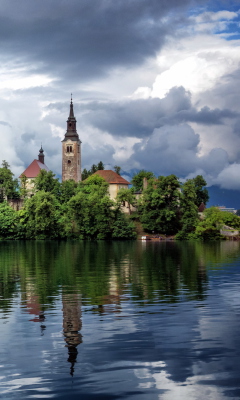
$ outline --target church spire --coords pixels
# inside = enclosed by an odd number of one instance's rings
[[[42,147],[42,145],[41,143],[41,147],[39,151],[38,159],[43,165],[44,163],[44,151]]]
[[[79,140],[79,139],[76,128],[76,119],[74,115],[73,104],[72,99],[72,95],[71,93],[70,109],[69,116],[67,122],[67,130],[65,134],[65,140],[69,138],[72,140]]]
[[[71,92],[71,96],[70,109],[69,118],[76,118],[74,116],[73,105],[72,98],[72,94]]]

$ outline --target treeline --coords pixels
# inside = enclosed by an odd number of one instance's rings
[[[228,212],[224,212],[215,207],[208,208],[199,216],[199,206],[202,204],[206,205],[209,199],[208,192],[206,188],[206,182],[200,174],[192,179],[188,179],[183,185],[175,175],[154,177],[153,173],[142,170],[132,178],[132,182],[134,186],[134,190],[140,190],[142,194],[138,202],[137,208],[138,212],[136,216],[142,224],[145,231],[155,233],[170,235],[174,235],[176,239],[187,240],[191,239],[212,240],[224,238],[219,231],[225,226],[236,229],[240,229],[240,218],[236,215]],[[143,189],[143,180],[144,176],[147,180],[147,187]]]
[[[5,163],[2,169],[0,167],[0,188],[1,192],[0,215],[0,239],[65,239],[69,238],[92,239],[134,239],[136,236],[134,225],[120,210],[122,204],[111,200],[108,194],[108,184],[101,177],[94,175],[90,176],[86,181],[77,183],[72,180],[60,182],[51,171],[41,170],[35,181],[34,190],[34,195],[29,198],[29,192],[27,184],[27,180],[24,175],[21,179],[21,186],[19,190],[8,165]],[[16,211],[10,207],[5,199],[14,198],[20,197],[24,199],[23,209]]]
[[[26,176],[22,176],[20,189],[7,163],[3,161],[0,171],[0,238],[13,239],[58,239],[77,238],[90,240],[99,239],[136,239],[136,222],[141,224],[144,232],[157,234],[172,235],[181,240],[197,239],[206,240],[222,238],[220,231],[222,227],[240,229],[240,217],[231,213],[223,212],[214,207],[205,210],[200,217],[199,212],[199,206],[208,202],[209,198],[205,179],[200,175],[183,183],[174,175],[155,177],[153,173],[143,170],[133,176],[131,189],[120,189],[115,201],[111,200],[108,193],[108,183],[98,175],[93,175],[95,167],[105,167],[101,162],[93,168],[87,179],[77,183],[71,180],[60,183],[51,171],[41,170],[35,181],[34,188],[34,194],[30,199]],[[17,198],[18,196],[24,199],[23,208],[19,211],[13,210],[4,199]],[[128,216],[121,211],[123,205],[128,208]],[[120,167],[114,166],[115,171],[120,173]]]

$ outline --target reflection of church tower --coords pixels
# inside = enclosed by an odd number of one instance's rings
[[[69,116],[67,122],[67,130],[64,138],[62,142],[62,181],[72,179],[77,182],[81,180],[81,142],[78,135],[76,128],[76,119],[74,115],[72,99],[71,97],[70,110]]]
[[[78,294],[62,294],[63,312],[63,332],[65,339],[66,345],[68,348],[68,362],[72,363],[71,364],[70,373],[72,376],[74,372],[74,365],[77,360],[78,350],[77,352],[77,347],[82,341],[82,336],[79,332],[82,326],[81,317],[81,300]]]

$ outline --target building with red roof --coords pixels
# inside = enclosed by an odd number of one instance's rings
[[[92,175],[97,175],[102,177],[108,184],[109,182],[109,194],[111,199],[115,200],[117,196],[119,189],[128,189],[129,182],[121,176],[119,175],[115,172],[111,170],[98,170]]]
[[[44,151],[41,146],[40,150],[39,151],[38,160],[34,159],[32,162],[25,170],[20,176],[20,178],[25,175],[27,179],[26,184],[26,188],[29,192],[29,194],[32,194],[34,186],[34,179],[37,177],[41,170],[44,170],[49,171],[49,169],[44,162]]]

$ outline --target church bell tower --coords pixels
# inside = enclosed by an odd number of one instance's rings
[[[76,128],[76,119],[74,115],[72,97],[71,95],[70,110],[69,116],[67,122],[67,130],[64,138],[62,141],[62,181],[73,179],[75,182],[81,181],[81,141],[79,138]]]

